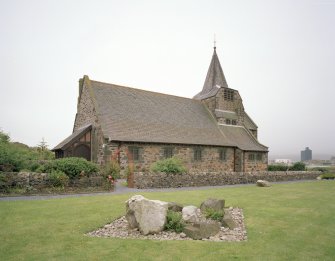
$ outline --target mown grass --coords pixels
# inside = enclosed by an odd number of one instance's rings
[[[152,193],[141,193],[148,198],[179,202],[183,204],[199,205],[205,198],[213,197],[226,199],[226,205],[243,207],[248,235],[248,240],[244,242],[226,243],[220,243],[200,241],[167,241],[133,240],[88,237],[83,234],[101,226],[124,214],[124,201],[132,195],[100,195],[89,197],[70,198],[30,201],[0,201],[0,260],[7,260],[335,260],[335,247],[334,243],[335,229],[334,217],[335,211],[335,181],[320,181],[285,184],[276,184],[268,188],[260,188],[252,186],[234,187],[207,190]]]

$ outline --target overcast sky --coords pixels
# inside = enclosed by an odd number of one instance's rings
[[[11,135],[12,140],[35,146],[44,138],[52,148],[72,133],[78,94],[78,80],[85,74],[95,80],[191,98],[202,89],[213,51],[213,37],[216,33],[218,55],[229,86],[240,91],[245,109],[259,127],[259,141],[269,147],[270,155],[294,154],[299,155],[301,150],[308,146],[317,154],[335,155],[335,83],[335,0],[272,1],[264,0],[227,1],[221,0],[187,1],[179,0],[95,1],[35,0],[24,1],[10,0],[0,0],[0,73],[1,79],[0,128]]]

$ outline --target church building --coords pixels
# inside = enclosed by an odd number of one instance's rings
[[[181,159],[189,171],[230,171],[241,172],[262,171],[267,169],[268,155],[268,148],[258,141],[258,127],[244,109],[242,98],[237,90],[229,88],[214,46],[214,51],[204,84],[203,89],[191,99],[116,85],[92,80],[86,75],[79,80],[79,92],[77,110],[72,134],[53,149],[57,158],[76,156],[101,164],[114,160],[118,162],[123,172],[132,164],[136,171],[148,171],[153,163],[159,160],[175,156]]]

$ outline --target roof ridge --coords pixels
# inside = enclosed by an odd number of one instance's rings
[[[145,90],[133,87],[126,86],[110,83],[103,82],[94,80],[89,80],[92,82],[100,83],[102,84],[109,85],[111,87],[116,86],[118,87],[132,89],[136,91],[150,93],[154,94],[159,95],[169,96],[178,98],[190,100],[199,102],[201,102],[192,98],[189,98],[181,96],[170,94],[159,92],[152,91],[148,90]]]
[[[219,131],[220,133],[224,138],[229,140],[226,135],[220,128],[218,123],[215,117],[209,109],[208,107],[203,104],[203,105],[208,113],[209,113],[210,117],[212,118],[215,124],[215,125]]]

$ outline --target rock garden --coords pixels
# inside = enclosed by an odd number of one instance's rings
[[[150,200],[140,195],[136,195],[125,201],[125,215],[119,218],[99,229],[88,233],[89,236],[108,237],[130,239],[172,240],[193,240],[216,241],[220,242],[227,241],[243,241],[247,239],[247,235],[244,223],[244,218],[242,209],[233,207],[226,207],[224,199],[208,199],[201,203],[200,207],[190,205],[186,206],[173,202],[166,202],[158,200]]]

